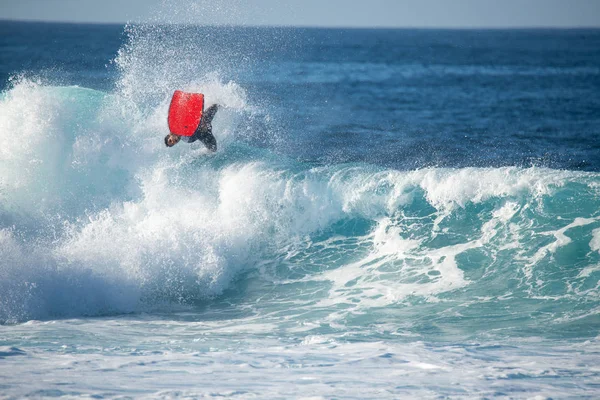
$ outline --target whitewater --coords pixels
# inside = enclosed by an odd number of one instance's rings
[[[537,164],[469,165],[478,155],[474,149],[457,167],[450,155],[440,166],[426,163],[415,168],[391,168],[385,136],[369,154],[357,143],[354,158],[341,153],[334,139],[311,146],[313,132],[299,138],[302,150],[286,147],[291,138],[276,99],[256,96],[258,86],[276,85],[290,73],[289,60],[271,61],[272,74],[260,81],[254,70],[238,75],[246,54],[202,52],[198,38],[178,27],[126,26],[125,37],[112,62],[116,77],[112,89],[57,82],[43,73],[14,75],[0,97],[0,397],[127,398],[131,397],[332,398],[595,398],[599,395],[600,253],[600,173],[592,168],[553,168],[556,157]],[[174,89],[204,93],[208,102],[222,105],[212,125],[220,150],[213,155],[199,144],[164,147],[169,100]],[[394,69],[356,76],[347,71],[357,66],[339,61],[342,72],[318,73],[318,83],[368,81],[389,84]],[[537,71],[535,76],[598,79],[598,69]],[[293,86],[316,83],[314,77],[299,73],[292,76]],[[288,103],[301,102],[310,109],[310,99],[291,94]],[[482,70],[461,67],[462,74],[479,75]],[[418,69],[425,74],[440,75],[440,69]],[[357,110],[365,107],[364,97],[354,99]],[[456,75],[453,69],[443,68],[443,74]],[[402,79],[417,79],[403,72]]]

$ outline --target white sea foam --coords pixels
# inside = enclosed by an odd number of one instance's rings
[[[570,243],[573,240],[565,234],[568,230],[576,227],[588,225],[597,221],[597,218],[576,218],[573,222],[557,230],[549,232],[542,232],[541,235],[552,235],[556,240],[549,244],[539,249],[525,266],[524,271],[525,275],[528,279],[532,279],[532,267],[536,265],[545,257],[549,254],[555,254],[558,248],[563,247]]]
[[[593,230],[592,234],[593,236],[591,241],[590,242],[590,248],[594,251],[598,251],[600,254],[600,228],[598,229]]]
[[[167,91],[104,93],[83,88],[46,86],[23,79],[0,100],[0,138],[5,144],[0,165],[0,211],[5,255],[1,261],[5,288],[13,297],[22,290],[21,300],[3,300],[2,319],[40,318],[52,314],[78,315],[139,310],[150,303],[186,301],[220,295],[239,272],[309,244],[312,236],[331,229],[338,221],[363,220],[373,225],[369,232],[351,238],[353,251],[341,240],[326,237],[322,243],[340,254],[322,265],[327,271],[316,271],[307,280],[334,282],[328,298],[320,301],[349,303],[354,310],[390,305],[416,295],[436,302],[442,294],[470,285],[457,258],[479,249],[494,261],[498,251],[517,251],[528,238],[526,212],[535,212],[569,181],[590,186],[596,179],[594,174],[531,168],[440,169],[434,168],[412,171],[379,170],[366,166],[332,166],[311,168],[285,160],[246,161],[238,155],[246,150],[234,142],[240,115],[251,108],[242,88],[232,82],[224,83],[210,73],[189,85],[225,107],[215,117],[214,130],[222,149],[211,156],[201,146],[165,148],[161,138],[166,130]],[[431,246],[430,242],[449,235],[452,218],[481,203],[490,208],[460,242]],[[593,225],[596,219],[583,216],[553,233],[557,241],[521,258],[530,261],[525,273],[544,260],[544,255],[568,244],[566,230],[576,226]],[[414,216],[406,215],[406,209],[429,210]],[[25,141],[10,140],[15,133]],[[595,248],[596,233],[589,246]]]
[[[257,337],[250,334],[237,334],[189,322],[184,324],[157,320],[123,320],[98,319],[86,321],[59,321],[42,331],[58,339],[44,351],[37,348],[0,348],[0,374],[5,377],[3,395],[18,397],[41,397],[60,394],[76,397],[99,397],[130,396],[199,398],[210,396],[248,398],[344,397],[351,399],[380,398],[433,398],[450,394],[460,397],[493,397],[499,394],[546,398],[553,397],[594,397],[600,376],[600,370],[595,366],[598,350],[597,338],[579,343],[540,343],[539,338],[465,343],[439,344],[382,340],[347,342],[334,335],[307,338],[302,341],[297,338]],[[14,327],[23,334],[37,338],[40,332],[31,332],[31,326]],[[47,380],[31,379],[38,374],[48,376]],[[68,343],[60,340],[68,331]],[[73,369],[78,370],[78,379],[73,379]],[[170,379],[156,379],[159,375]]]

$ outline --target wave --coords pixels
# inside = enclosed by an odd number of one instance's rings
[[[307,165],[252,146],[240,139],[256,128],[252,121],[269,117],[260,107],[251,103],[245,90],[233,81],[224,82],[205,53],[180,60],[191,38],[176,48],[169,47],[160,29],[140,27],[130,30],[131,39],[115,60],[122,73],[113,93],[84,88],[44,85],[22,78],[0,96],[0,273],[0,322],[136,312],[162,307],[187,305],[232,294],[231,290],[255,282],[260,287],[276,287],[264,308],[283,303],[295,305],[290,313],[326,309],[331,323],[367,314],[408,304],[443,304],[441,315],[457,304],[482,308],[499,302],[541,313],[547,301],[559,306],[561,319],[583,319],[598,313],[598,280],[600,276],[600,174],[536,168],[430,168],[408,171],[385,169],[366,164]],[[223,106],[212,124],[221,150],[211,155],[201,145],[164,147],[167,109],[173,87],[205,93],[207,100]],[[162,43],[165,56],[156,58],[156,43]],[[253,132],[249,135],[275,135],[271,132]]]
[[[121,97],[77,87],[46,87],[23,81],[5,95],[0,104],[3,148],[1,169],[0,236],[1,283],[0,320],[6,322],[62,316],[94,315],[139,311],[164,303],[184,304],[220,295],[242,271],[270,262],[285,266],[271,279],[273,284],[289,278],[292,270],[295,281],[326,282],[327,294],[318,300],[325,304],[350,304],[357,308],[383,307],[416,298],[436,302],[473,286],[477,296],[506,296],[505,280],[515,279],[515,288],[527,297],[594,298],[598,296],[599,253],[598,174],[535,168],[503,168],[427,169],[411,171],[386,170],[363,164],[312,167],[275,156],[231,139],[215,156],[200,147],[164,150],[163,139],[167,98],[146,119],[138,118],[138,109]],[[215,122],[216,135],[235,131],[235,114],[244,110],[230,106]],[[223,99],[233,85],[215,82],[203,89],[209,95],[219,90]],[[11,141],[11,132],[18,132],[23,140]],[[297,266],[313,266],[298,275]],[[234,96],[232,104],[244,103]]]
[[[12,320],[15,313],[13,307],[25,308],[24,315],[61,315],[61,306],[55,308],[57,291],[71,298],[70,310],[89,309],[92,314],[104,309],[128,310],[130,301],[116,300],[116,305],[103,304],[105,295],[114,299],[131,295],[114,296],[113,291],[129,292],[140,283],[136,267],[117,256],[111,260],[103,260],[92,266],[93,249],[85,250],[86,244],[76,237],[94,229],[111,210],[127,207],[140,199],[157,197],[161,186],[148,192],[147,188],[156,186],[151,182],[170,168],[180,178],[189,163],[206,151],[195,145],[190,153],[181,148],[165,153],[162,138],[167,127],[164,118],[168,105],[168,96],[152,110],[144,110],[125,97],[78,87],[54,87],[23,80],[3,94],[1,102],[0,133],[6,145],[1,149],[0,180],[0,227],[2,234],[3,310],[0,320]],[[225,107],[214,127],[219,131],[219,141],[226,149],[231,131],[218,124],[228,124],[244,101],[234,94],[238,89],[233,83],[223,84],[209,78],[201,89]],[[165,205],[151,205],[158,211],[181,201],[166,189]],[[126,234],[122,239],[114,238],[113,247],[128,250],[122,246],[128,239]],[[85,297],[90,293],[94,300],[77,298],[77,294],[69,293],[73,288]],[[73,232],[85,225],[88,221],[92,227],[77,234]],[[88,285],[108,287],[109,296],[104,289],[93,290]],[[27,301],[44,304],[26,305]]]

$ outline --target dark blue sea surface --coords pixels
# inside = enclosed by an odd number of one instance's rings
[[[0,21],[0,397],[121,398],[125,397],[330,398],[600,398],[600,56],[600,30],[422,30],[205,27],[166,24],[88,25]],[[206,104],[221,104],[212,125],[219,149],[214,155],[198,143],[164,147],[170,98],[176,89],[205,93]]]
[[[231,79],[244,86],[253,102],[267,105],[280,126],[278,138],[282,140],[277,150],[308,162],[324,163],[361,161],[395,168],[410,169],[432,166],[451,167],[543,166],[560,169],[600,171],[600,30],[429,30],[254,28],[165,27],[153,37],[188,34],[196,39],[189,50],[203,55],[177,53],[188,61],[198,56],[226,81]],[[112,90],[120,76],[112,61],[127,38],[122,26],[1,22],[0,84],[6,90],[10,77],[30,74],[64,85],[76,85],[107,91]]]

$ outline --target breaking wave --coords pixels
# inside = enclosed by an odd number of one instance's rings
[[[538,324],[547,320],[543,310],[548,301],[558,307],[551,317],[555,321],[578,320],[597,315],[600,272],[600,174],[536,168],[431,168],[409,171],[384,169],[365,164],[309,166],[253,146],[239,139],[254,129],[253,118],[268,117],[235,81],[224,81],[202,54],[173,64],[173,53],[182,52],[183,47],[162,49],[168,56],[152,59],[161,30],[132,27],[130,40],[115,60],[122,71],[114,92],[47,85],[22,78],[0,96],[0,322],[47,318],[137,312],[168,305],[188,305],[218,297],[245,279],[279,287],[272,302],[291,301],[299,312],[328,309],[325,320],[350,322],[370,309],[374,319],[378,310],[396,310],[401,304],[435,304],[441,317],[459,304],[463,316],[499,303],[528,309]],[[223,105],[212,125],[221,150],[211,155],[200,145],[163,147],[168,105],[173,88],[204,92],[208,101]]]

